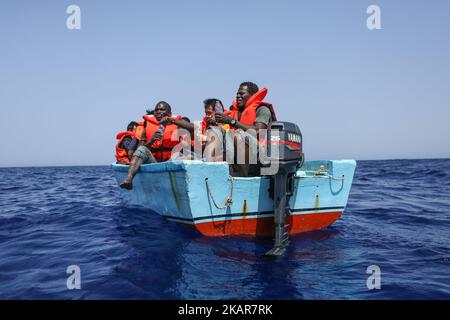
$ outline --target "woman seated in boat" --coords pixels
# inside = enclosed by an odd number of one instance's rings
[[[177,129],[180,127],[193,132],[193,125],[182,119],[181,116],[172,116],[171,107],[166,101],[161,101],[156,104],[153,115],[144,115],[145,124],[144,137],[145,144],[138,147],[134,153],[129,168],[127,177],[120,185],[121,188],[132,189],[132,182],[141,165],[144,164],[168,161],[171,157],[173,148],[179,144],[179,139],[172,139],[178,135]]]
[[[215,114],[215,122],[222,124],[229,124],[233,133],[234,150],[233,164],[239,176],[259,175],[258,154],[258,150],[261,146],[258,142],[258,138],[263,137],[263,130],[267,129],[272,121],[276,121],[276,116],[273,107],[270,103],[262,101],[268,93],[266,88],[259,90],[258,86],[251,82],[243,82],[240,85],[236,95],[236,99],[233,103],[231,113],[219,113]],[[232,151],[227,149],[227,152]]]

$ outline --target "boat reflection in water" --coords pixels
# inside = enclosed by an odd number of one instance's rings
[[[256,238],[245,236],[221,237],[205,237],[194,230],[180,227],[156,215],[145,216],[145,210],[135,209],[123,209],[116,217],[118,235],[126,247],[126,254],[117,262],[112,275],[126,290],[141,298],[162,299],[300,299],[315,298],[314,292],[323,297],[330,284],[328,279],[336,267],[345,263],[340,243],[340,234],[337,228],[332,227],[319,231],[303,233],[290,238],[291,245],[287,248],[285,254],[275,263],[263,255],[272,242],[271,238]],[[103,290],[111,280],[100,284],[98,289]],[[123,298],[134,298],[130,295]]]

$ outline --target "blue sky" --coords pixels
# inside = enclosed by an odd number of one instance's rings
[[[202,118],[202,99],[215,96],[230,104],[241,81],[252,81],[269,88],[267,99],[275,105],[279,118],[297,123],[303,131],[306,159],[377,159],[450,157],[450,1],[368,1],[362,0],[332,1],[118,1],[3,1],[0,6],[0,129],[2,134],[0,166],[72,165],[109,164],[114,160],[115,135],[160,100],[168,101],[175,112],[197,120]],[[369,31],[366,26],[367,7],[372,4],[380,5],[382,29]],[[66,7],[76,3],[81,9],[81,30],[68,30]]]

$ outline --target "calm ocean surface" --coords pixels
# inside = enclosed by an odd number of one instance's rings
[[[0,299],[450,299],[450,160],[394,160],[390,161],[359,161],[348,205],[342,218],[325,230],[294,236],[285,256],[277,261],[268,260],[260,256],[271,247],[271,239],[239,238],[207,238],[184,226],[166,220],[145,210],[130,210],[122,207],[119,190],[110,167],[0,168]],[[81,290],[67,290],[66,267],[77,264],[81,270]],[[368,290],[366,268],[377,264],[381,270],[381,290]]]

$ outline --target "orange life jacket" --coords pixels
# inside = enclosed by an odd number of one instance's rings
[[[201,130],[202,134],[205,134],[207,126],[207,117],[205,116],[202,121],[201,126]]]
[[[135,133],[131,131],[125,131],[127,132],[122,132],[118,133],[116,137],[118,141],[116,145],[116,159],[118,163],[126,164],[130,164],[130,160],[128,157],[128,152],[125,148],[121,148],[120,146],[123,140],[127,137],[133,138],[135,137]]]
[[[158,162],[166,161],[170,159],[172,153],[172,149],[179,143],[179,139],[172,141],[172,134],[178,130],[178,126],[169,122],[164,128],[163,137],[162,141],[160,140],[155,141],[151,146],[151,151],[153,155]],[[146,122],[145,135],[146,133],[146,141],[149,142],[154,134],[159,128],[159,123],[155,116],[151,115],[144,115],[143,117]],[[180,120],[181,116],[177,116],[169,117],[175,120]]]
[[[247,125],[253,126],[256,119],[256,112],[259,106],[268,106],[272,114],[272,121],[276,121],[276,116],[273,107],[270,103],[262,101],[267,94],[267,88],[263,88],[254,94],[247,100],[244,111],[241,114],[240,120],[239,118],[239,109],[236,100],[233,103],[232,107],[231,116],[236,120]]]
[[[143,134],[145,129],[144,126],[144,122],[138,122],[138,126],[137,126],[135,134],[136,138],[137,138],[141,141],[145,139],[143,139]]]

